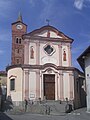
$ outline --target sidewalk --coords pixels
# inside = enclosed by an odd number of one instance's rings
[[[7,120],[31,120],[29,119],[34,120],[43,120],[41,119],[46,120],[90,120],[90,113],[88,113],[86,112],[86,108],[82,108],[77,110],[76,110],[70,113],[63,115],[48,115],[34,114],[27,113],[19,115],[17,114],[18,115],[14,115],[6,113],[1,113],[0,120],[6,120],[7,117]]]
[[[74,112],[68,113],[68,115],[67,115],[70,120],[90,120],[90,113],[87,113],[86,108],[83,108],[79,109],[72,111]]]

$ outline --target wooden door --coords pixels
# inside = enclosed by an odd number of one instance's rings
[[[45,96],[47,100],[55,100],[55,75],[45,74],[44,75],[44,96]]]

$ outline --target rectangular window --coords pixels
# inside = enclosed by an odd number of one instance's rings
[[[10,82],[10,88],[11,92],[13,90],[15,90],[15,79],[11,79]]]

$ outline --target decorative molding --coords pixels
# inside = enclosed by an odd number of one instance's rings
[[[50,75],[52,73],[52,69],[50,68],[49,67],[47,71]]]
[[[13,77],[16,78],[18,77],[14,75],[11,75],[9,78],[9,79]]]
[[[52,56],[55,52],[56,51],[54,47],[51,43],[47,43],[43,48],[45,53],[49,56]]]
[[[74,76],[74,74],[72,73],[70,73],[69,76]]]
[[[57,34],[58,32],[58,35],[62,37],[63,40],[68,40],[72,42],[73,42],[73,39],[67,36],[63,33],[56,29],[55,27],[51,26],[45,26],[43,27],[39,28],[41,29],[37,29],[27,34],[23,35],[23,38],[27,37],[31,37],[34,36],[34,38],[36,34],[40,34],[42,31],[47,30],[55,32]],[[47,36],[46,38],[48,38]],[[42,36],[42,38],[43,38],[43,37]]]
[[[60,76],[63,76],[63,73],[59,73]]]
[[[54,42],[61,42],[65,44],[68,43],[72,43],[72,40],[68,39],[56,38],[50,38],[37,36],[27,36],[29,35],[25,36],[24,35],[23,39],[28,39],[33,42],[38,40],[39,39],[41,41],[46,41],[49,42],[47,41]]]
[[[40,71],[36,71],[36,74],[40,74]]]
[[[42,71],[42,74],[46,72],[48,72],[50,75],[53,71],[55,73],[59,73],[57,72],[53,69],[50,67],[49,67],[47,68],[46,69]]]
[[[30,74],[30,71],[28,70],[24,70],[25,75],[26,74]]]
[[[57,70],[62,70],[73,71],[77,68],[71,67],[69,67],[57,66],[56,65],[51,63],[46,63],[48,64],[40,65],[30,65],[26,64],[20,65],[22,64],[16,65],[12,65],[7,67],[6,70],[8,71],[10,69],[19,67],[23,69],[25,69],[25,68],[30,70],[31,69],[38,69],[42,70],[46,68],[51,67]]]

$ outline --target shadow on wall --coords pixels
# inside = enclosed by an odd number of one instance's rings
[[[9,112],[12,108],[13,110],[13,105],[12,101],[11,96],[8,96],[6,100],[1,99],[1,106],[0,111],[5,112],[3,111],[8,111],[9,109]]]
[[[74,109],[85,107],[86,107],[86,92],[84,87],[84,83],[85,79],[82,79],[80,78],[76,80],[75,83],[75,91],[74,89],[75,93],[74,104]]]
[[[14,120],[12,119],[4,113],[1,112],[0,115],[0,120]]]

